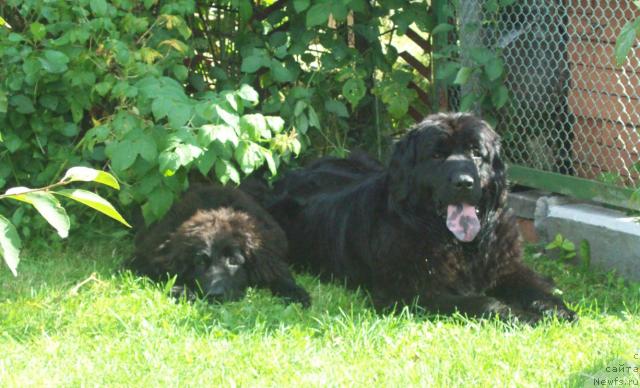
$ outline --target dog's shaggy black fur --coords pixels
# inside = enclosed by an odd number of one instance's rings
[[[264,287],[289,301],[299,302],[306,306],[311,302],[307,292],[296,284],[284,260],[287,254],[288,246],[285,234],[269,214],[248,195],[239,190],[217,186],[198,185],[193,187],[176,203],[162,220],[136,236],[136,250],[130,265],[140,273],[157,280],[165,279],[169,276],[178,275],[174,293],[198,293],[207,298],[226,300],[241,298],[248,286]]]
[[[290,259],[318,274],[346,280],[349,286],[362,286],[369,291],[376,306],[381,308],[416,302],[434,312],[449,313],[456,311],[474,316],[497,314],[535,322],[544,315],[555,315],[561,319],[574,320],[577,316],[553,293],[553,284],[525,266],[521,260],[522,254],[515,218],[505,206],[506,196],[505,167],[500,157],[499,137],[486,122],[467,114],[439,114],[427,117],[396,144],[388,168],[361,156],[349,159],[324,158],[301,170],[290,172],[275,185],[274,201],[268,207],[286,231],[291,248]],[[450,208],[463,209],[476,212],[477,235],[456,238],[448,226]]]

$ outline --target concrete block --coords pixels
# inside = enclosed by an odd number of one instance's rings
[[[543,241],[551,241],[559,233],[577,245],[583,240],[589,241],[591,250],[591,263],[606,269],[615,269],[621,275],[629,279],[640,281],[640,220],[636,217],[630,217],[620,211],[604,208],[593,204],[575,203],[564,197],[541,197],[537,201],[534,224],[539,237]]]
[[[527,219],[533,220],[535,212],[537,199],[550,193],[536,190],[528,190],[526,191],[512,192],[508,194],[507,201],[507,206],[512,209],[517,217]]]

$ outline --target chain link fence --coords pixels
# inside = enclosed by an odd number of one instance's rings
[[[471,36],[464,36],[464,22],[475,22],[473,15],[483,10],[484,0],[460,0],[460,12],[458,16],[460,27],[459,44],[473,44],[480,40],[486,47],[501,47],[507,76],[505,83],[510,92],[510,102],[499,114],[496,126],[503,136],[505,153],[510,162],[540,170],[597,180],[623,187],[637,187],[640,183],[639,168],[640,134],[640,49],[634,47],[623,66],[616,66],[614,56],[615,41],[623,25],[638,16],[637,7],[630,1],[600,0],[520,0],[500,11],[496,20],[480,29],[469,29]],[[459,93],[466,94],[464,87]]]

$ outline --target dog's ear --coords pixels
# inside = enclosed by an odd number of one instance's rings
[[[496,138],[493,145],[492,170],[492,175],[490,179],[489,185],[491,192],[492,200],[494,208],[500,206],[506,199],[506,166],[502,159],[501,152],[500,142],[499,138]]]
[[[388,172],[390,176],[389,181],[389,192],[393,201],[399,203],[406,202],[409,198],[413,189],[413,168],[416,163],[416,146],[417,138],[416,130],[412,130],[395,144],[390,160]]]

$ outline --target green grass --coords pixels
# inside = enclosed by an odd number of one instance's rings
[[[542,258],[527,257],[539,270],[556,278],[568,303],[580,313],[578,324],[565,324],[550,320],[536,326],[509,324],[493,320],[468,320],[462,317],[437,317],[403,311],[394,315],[376,313],[363,293],[349,291],[335,284],[325,284],[306,274],[298,277],[314,296],[313,307],[305,311],[295,305],[285,306],[267,292],[251,290],[244,300],[220,305],[175,300],[168,296],[164,284],[155,284],[117,269],[130,244],[125,241],[118,246],[102,243],[96,247],[54,248],[48,253],[28,252],[21,264],[19,277],[14,279],[4,267],[0,272],[0,383],[3,387],[50,386],[232,386],[470,386],[582,386],[585,381],[590,387],[593,379],[586,376],[603,374],[607,366],[617,366],[624,360],[631,362],[640,351],[640,285],[627,283],[610,273],[585,272]]]

